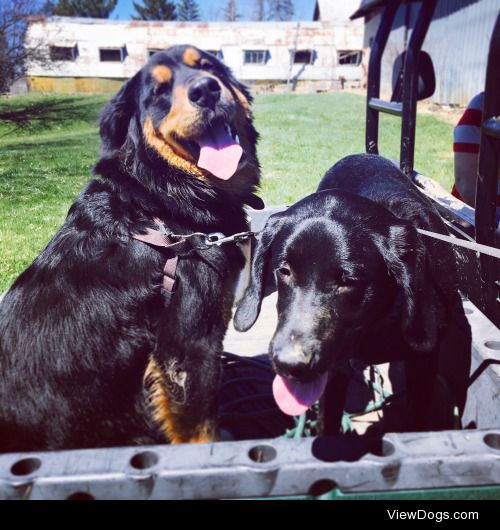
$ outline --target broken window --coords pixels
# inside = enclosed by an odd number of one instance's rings
[[[72,46],[49,46],[49,53],[51,61],[74,61],[78,55],[77,45],[76,44]]]
[[[294,64],[313,64],[316,57],[316,54],[314,50],[305,49],[307,50],[296,50],[294,53],[292,50]]]
[[[343,65],[353,65],[357,66],[361,64],[362,58],[362,50],[338,50],[337,54],[338,60],[338,64]]]
[[[127,54],[125,46],[118,48],[100,48],[99,52],[100,62],[123,62]]]

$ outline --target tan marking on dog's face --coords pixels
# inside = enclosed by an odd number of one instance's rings
[[[252,114],[250,104],[248,100],[245,96],[238,88],[233,85],[231,85],[231,87],[235,95],[237,100],[241,106],[245,110],[246,116],[246,117],[251,118]]]
[[[159,154],[168,164],[196,177],[205,181],[206,177],[196,164],[191,154],[186,151],[172,136],[167,127],[163,127],[163,132],[155,129],[153,125],[151,117],[147,117],[143,127],[144,136],[147,144]]]
[[[183,53],[182,60],[186,65],[191,67],[198,66],[199,63],[201,58],[200,52],[194,48],[188,47]]]
[[[199,129],[200,119],[200,114],[204,111],[190,102],[188,94],[189,86],[178,85],[174,89],[172,95],[172,104],[169,112],[158,127],[159,131],[167,137],[173,134],[180,138],[190,140],[199,136],[205,132]],[[232,96],[230,92],[217,77],[209,74],[204,74],[205,77],[211,77],[217,81],[221,89],[221,100],[226,100],[228,103],[233,101]]]
[[[198,108],[190,102],[188,94],[189,86],[177,85],[172,92],[172,102],[170,110],[164,119],[155,126],[150,116],[146,118],[143,128],[144,137],[148,145],[158,153],[168,164],[181,170],[207,183],[210,182],[223,187],[230,184],[225,182],[210,178],[210,173],[203,170],[197,166],[197,160],[182,144],[179,139],[183,140],[194,141],[207,131],[200,129],[202,109]],[[240,96],[225,86],[217,76],[205,72],[201,75],[215,78],[221,87],[221,100],[226,102],[227,106],[234,106],[233,123],[238,133],[242,147],[247,154],[251,151],[251,146],[246,134],[245,123],[248,119],[244,104],[250,112],[249,102],[239,90]],[[235,182],[233,177],[231,185]],[[239,97],[242,99],[239,104]]]
[[[181,138],[190,139],[196,135],[199,121],[199,109],[192,105],[189,100],[188,92],[188,88],[182,85],[175,86],[172,96],[172,104],[169,112],[159,125],[158,129],[166,138],[174,135]]]
[[[167,83],[171,81],[173,76],[172,71],[170,68],[164,65],[157,65],[151,70],[151,74],[154,80],[159,84]]]
[[[193,156],[180,145],[176,138],[192,138],[194,131],[194,126],[198,122],[197,111],[189,102],[186,87],[182,86],[177,86],[172,95],[172,105],[169,113],[155,130],[151,117],[147,118],[144,125],[144,132],[145,138],[148,143],[167,163],[199,178],[205,179]]]
[[[248,122],[252,120],[252,112],[248,101],[241,92],[238,92],[247,104],[246,108],[242,105],[236,105],[236,112],[234,122],[239,138],[241,147],[249,157],[253,150],[252,143],[249,139],[247,135],[247,126]]]

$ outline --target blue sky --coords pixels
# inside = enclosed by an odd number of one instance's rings
[[[221,20],[222,16],[222,10],[226,3],[226,0],[197,0],[202,13],[203,20]],[[315,0],[294,0],[295,6],[295,20],[312,20],[313,13],[315,4]],[[132,3],[132,0],[118,0],[118,5],[112,13],[110,19],[129,19],[134,11]],[[249,18],[254,8],[255,0],[238,0],[238,10],[245,18]],[[140,0],[136,0],[136,3],[141,3]]]

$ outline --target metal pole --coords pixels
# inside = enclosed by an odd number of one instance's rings
[[[487,66],[483,118],[475,208],[476,242],[491,246],[498,246],[498,241],[495,241],[497,200],[500,165],[500,73],[498,66],[500,59],[500,16],[499,14],[492,35]],[[480,260],[483,288],[486,294],[486,315],[500,328],[500,266],[498,260],[485,256],[481,256]]]
[[[384,10],[381,15],[381,21],[375,38],[371,46],[368,75],[367,97],[366,130],[366,149],[367,153],[378,154],[378,138],[379,116],[378,110],[370,108],[370,103],[371,99],[378,99],[380,95],[381,62],[383,53],[391,30],[395,15],[400,5],[400,0],[393,0]]]
[[[406,51],[405,56],[403,80],[402,113],[400,164],[401,169],[407,176],[411,178],[413,173],[416,119],[418,76],[418,64],[420,51],[433,15],[438,0],[424,0],[420,9],[417,21],[411,36],[409,45]]]

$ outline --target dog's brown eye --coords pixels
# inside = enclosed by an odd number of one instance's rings
[[[290,277],[291,275],[291,271],[288,267],[284,266],[280,266],[276,271],[280,276],[285,277]]]

